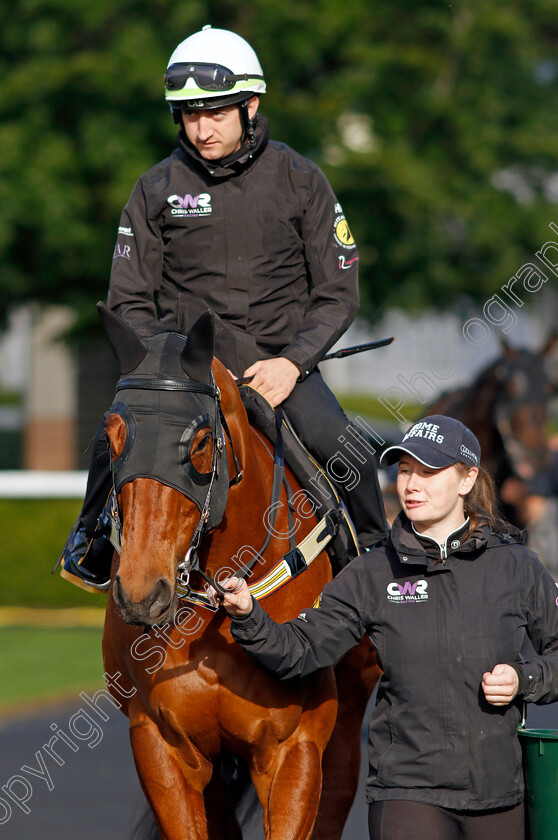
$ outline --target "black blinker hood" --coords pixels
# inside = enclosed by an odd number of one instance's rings
[[[105,329],[125,375],[118,381],[115,399],[108,413],[117,413],[126,425],[126,441],[123,451],[113,463],[114,484],[117,495],[125,483],[141,477],[154,479],[177,490],[194,503],[202,513],[210,503],[206,529],[217,527],[223,515],[228,496],[228,468],[220,414],[219,391],[215,384],[211,368],[214,335],[213,318],[210,313],[204,313],[186,337],[176,333],[163,333],[141,340],[127,324],[102,304],[99,308]],[[191,461],[190,448],[195,435],[202,428],[208,428],[213,442],[212,469],[206,473],[198,472]],[[130,369],[131,361],[137,363]]]

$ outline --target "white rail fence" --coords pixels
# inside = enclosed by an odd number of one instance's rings
[[[84,498],[87,478],[87,471],[44,471],[22,470],[0,470],[0,499],[6,499],[27,498],[31,499],[48,498],[58,499]]]

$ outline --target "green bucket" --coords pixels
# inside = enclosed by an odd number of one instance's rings
[[[526,729],[519,727],[518,734],[522,745],[526,787],[526,802],[530,840],[555,840],[558,836],[558,730]]]

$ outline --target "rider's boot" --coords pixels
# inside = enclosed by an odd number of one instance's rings
[[[113,552],[113,547],[110,541],[110,537],[112,524],[110,511],[105,508],[99,518],[96,529],[93,533],[89,532],[79,519],[75,522],[60,556],[57,566],[61,564],[60,575],[65,579],[90,592],[107,591],[110,585],[110,576]]]
[[[100,424],[95,437],[85,497],[80,514],[71,531],[53,571],[61,565],[60,573],[63,578],[90,592],[106,591],[109,587],[113,547],[110,541],[112,522],[112,482],[110,466],[110,452],[108,448],[103,423]]]

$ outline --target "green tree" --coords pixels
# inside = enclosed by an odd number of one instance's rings
[[[0,311],[27,299],[71,304],[85,321],[95,322],[94,300],[105,297],[117,220],[137,176],[172,150],[176,130],[162,101],[162,74],[171,51],[180,40],[206,23],[235,29],[257,48],[270,88],[262,103],[274,136],[314,159],[324,168],[344,206],[360,248],[363,312],[377,316],[387,304],[418,308],[429,305],[444,306],[465,297],[480,300],[496,291],[533,253],[546,236],[548,221],[557,220],[558,74],[556,6],[554,0],[472,0],[466,3],[352,0],[252,0],[244,4],[208,1],[132,0],[21,0],[1,9],[0,112]]]

